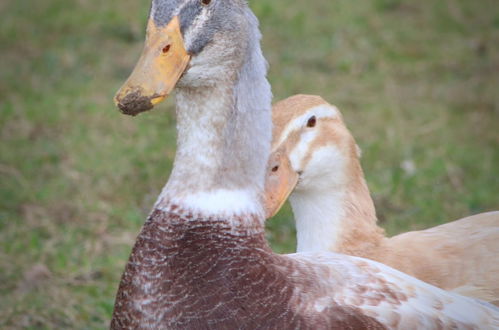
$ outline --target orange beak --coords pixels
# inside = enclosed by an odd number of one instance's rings
[[[123,113],[134,116],[141,112],[148,110],[165,99],[171,92],[187,67],[190,60],[190,56],[185,49],[184,42],[181,33],[179,20],[176,15],[165,27],[157,27],[153,19],[149,19],[147,30],[147,35],[143,52],[131,75],[117,93],[115,97],[115,103]]]
[[[290,161],[283,151],[281,150],[274,151],[270,156],[268,169],[265,186],[264,205],[267,219],[273,217],[280,209],[296,186],[298,182],[299,175],[292,169]]]

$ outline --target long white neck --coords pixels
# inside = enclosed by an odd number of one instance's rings
[[[304,190],[297,190],[290,196],[290,200],[296,222],[297,238],[297,252],[314,251],[328,251],[346,253],[356,255],[363,255],[368,249],[379,245],[383,237],[383,230],[377,226],[375,210],[368,188],[362,176],[342,186],[330,189]]]
[[[249,39],[241,66],[235,68],[230,65],[212,74],[228,78],[219,80],[211,85],[195,87],[183,86],[177,89],[177,118],[178,140],[174,165],[170,178],[156,204],[157,209],[173,201],[202,215],[232,216],[240,214],[252,214],[263,215],[260,199],[263,190],[266,164],[270,149],[271,133],[271,89],[266,77],[267,65],[259,46],[260,36],[255,17],[249,17],[255,21],[249,34]]]
[[[336,246],[338,245],[342,224],[345,217],[345,211],[343,207],[343,193],[338,191],[327,191],[323,193],[318,191],[312,192],[295,192],[290,196],[290,200],[296,224],[297,238],[297,252],[313,251],[334,251]]]

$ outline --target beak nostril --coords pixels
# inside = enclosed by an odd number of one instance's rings
[[[168,43],[162,50],[163,54],[164,54],[168,53],[171,47],[170,43],[169,45]]]

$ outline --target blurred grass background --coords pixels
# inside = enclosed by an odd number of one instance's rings
[[[172,100],[152,111],[135,118],[120,115],[112,103],[114,93],[130,72],[142,48],[149,1],[45,0],[5,0],[0,3],[0,230],[0,328],[54,329],[61,328],[95,329],[107,327],[120,277],[136,235],[169,173],[175,146],[175,123]],[[499,6],[496,0],[470,1],[466,0],[416,1],[388,0],[358,1],[345,0],[292,2],[285,0],[252,0],[251,5],[261,22],[264,52],[271,65],[270,77],[276,100],[298,93],[319,94],[342,109],[347,122],[363,150],[363,164],[382,224],[389,234],[432,226],[471,214],[499,208]],[[289,252],[294,250],[294,232],[291,213],[287,207],[268,224],[268,235],[276,252]]]

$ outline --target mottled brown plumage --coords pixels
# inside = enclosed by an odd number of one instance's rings
[[[385,329],[380,323],[353,306],[335,305],[329,306],[320,312],[305,314],[300,313],[301,306],[292,303],[296,297],[295,289],[301,288],[311,294],[320,289],[313,277],[290,277],[289,272],[297,265],[293,260],[273,253],[266,242],[262,228],[257,231],[241,228],[234,230],[222,219],[204,219],[172,206],[172,211],[154,211],[144,226],[134,247],[121,282],[114,312],[111,329],[151,328],[156,329],[347,329]],[[255,218],[255,228],[259,227]],[[295,271],[302,272],[299,266]]]
[[[118,290],[111,328],[116,329],[383,329],[431,329],[464,328],[477,329],[478,324],[487,329],[499,325],[499,318],[491,307],[457,295],[450,294],[369,260],[334,254],[309,254],[279,255],[272,252],[266,241],[262,224],[258,216],[243,215],[230,219],[222,217],[208,217],[170,203],[161,210],[156,209],[148,219],[137,239]]]

